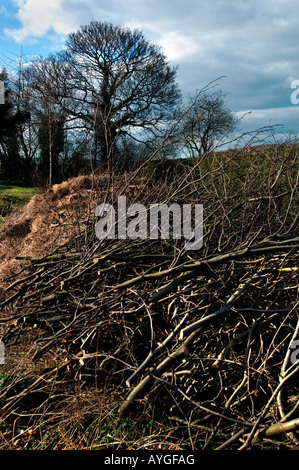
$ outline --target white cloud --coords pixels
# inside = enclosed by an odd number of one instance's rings
[[[276,120],[274,121],[285,119],[291,117],[289,116],[295,117],[299,117],[299,106],[292,105],[294,106],[283,107],[279,108],[258,109],[250,110],[240,111],[236,113],[238,117],[242,116],[243,114],[247,114],[246,119],[251,119],[252,120],[257,118],[270,121],[271,120]]]
[[[61,8],[61,2],[58,0],[45,1],[35,0],[14,0],[19,9],[17,14],[17,18],[21,24],[21,28],[15,28],[11,29],[7,28],[4,30],[7,35],[11,37],[17,42],[21,43],[29,37],[39,38],[44,36],[52,27],[56,33],[60,34],[65,33],[65,17]]]
[[[236,117],[241,120],[241,124],[243,129],[247,131],[252,131],[256,129],[261,128],[265,126],[273,126],[277,127],[281,130],[283,130],[286,134],[296,130],[294,127],[294,123],[298,122],[299,114],[299,105],[294,105],[285,107],[277,108],[260,109],[240,111],[236,113]]]
[[[18,8],[18,12],[16,17],[21,24],[21,28],[4,28],[6,35],[12,38],[18,43],[22,43],[30,38],[41,38],[53,31],[57,36],[65,35],[72,30],[77,29],[81,23],[81,18],[87,14],[89,23],[90,19],[90,12],[88,8],[90,2],[87,0],[84,3],[77,0],[72,0],[68,1],[64,0],[13,0]]]
[[[170,31],[169,32],[163,33],[161,38],[158,43],[169,60],[177,61],[191,55],[198,53],[200,49],[199,44],[197,40],[186,35]]]

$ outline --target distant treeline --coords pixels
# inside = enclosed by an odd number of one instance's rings
[[[52,184],[84,171],[89,172],[99,167],[122,171],[131,166],[150,157],[161,159],[183,157],[196,158],[212,150],[219,141],[233,132],[239,122],[227,107],[225,92],[213,90],[217,80],[188,98],[183,98],[176,80],[177,69],[168,63],[160,47],[153,45],[146,40],[141,32],[119,27],[108,23],[92,22],[69,35],[64,49],[54,55],[27,63],[20,56],[14,69],[1,69],[0,80],[5,84],[5,103],[0,106],[0,179]]]

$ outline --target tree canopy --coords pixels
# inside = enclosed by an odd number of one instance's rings
[[[178,134],[179,141],[187,150],[188,155],[192,157],[199,157],[214,149],[221,143],[221,139],[226,138],[237,128],[238,120],[227,106],[226,101],[226,94],[222,90],[211,93],[204,92],[190,98],[190,102],[188,103],[187,110],[183,117]]]
[[[101,163],[105,166],[112,162],[116,155],[117,141],[120,136],[139,130],[152,130],[170,118],[180,97],[180,91],[176,82],[176,68],[169,65],[159,47],[148,42],[141,32],[119,27],[108,23],[94,21],[69,35],[64,50],[34,64],[31,77],[33,88],[43,96],[51,98],[53,106],[62,107],[72,125],[88,129],[93,135],[94,152],[95,160],[99,155]]]

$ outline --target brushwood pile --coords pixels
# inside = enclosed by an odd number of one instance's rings
[[[263,148],[253,153],[245,150],[212,156],[199,162],[183,163],[171,175],[144,168],[139,172],[120,174],[103,173],[72,178],[33,197],[27,205],[11,214],[0,227],[1,284],[0,301],[0,339],[5,348],[5,360],[0,366],[0,449],[162,449],[173,450],[290,449],[298,446],[299,354],[296,347],[299,338],[298,295],[298,147]],[[98,239],[95,234],[97,205],[104,203],[114,204],[124,194],[128,205],[138,203],[148,207],[154,203],[203,204],[203,246],[199,250],[185,251],[183,239],[144,238]]]

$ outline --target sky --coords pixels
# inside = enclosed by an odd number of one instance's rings
[[[178,67],[177,80],[184,97],[195,93],[216,80],[216,88],[227,92],[227,105],[241,120],[241,131],[252,131],[271,125],[275,127],[278,136],[287,136],[293,132],[299,136],[299,0],[83,0],[3,0],[0,4],[0,68],[7,66],[22,54],[26,62],[41,56],[45,58],[51,53],[61,50],[64,46],[67,34],[94,20],[104,21],[142,31],[147,40],[161,47],[168,61]]]

